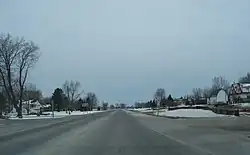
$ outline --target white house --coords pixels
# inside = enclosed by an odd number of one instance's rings
[[[39,102],[39,101],[30,100],[28,101],[23,101],[22,104],[22,114],[28,114],[28,110],[30,114],[33,113],[40,113],[41,108],[42,106]],[[16,110],[13,106],[13,109],[11,113],[16,113]]]
[[[208,104],[224,104],[228,103],[228,97],[229,99],[227,92],[225,90],[221,89],[217,91],[210,95],[212,96],[208,98],[207,101]]]
[[[228,103],[229,98],[227,92],[225,90],[221,89],[217,94],[216,98],[216,102],[219,103]]]

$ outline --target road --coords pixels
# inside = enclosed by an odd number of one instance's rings
[[[3,135],[15,133],[23,130],[32,129],[35,127],[39,127],[48,125],[63,122],[71,122],[74,120],[76,120],[82,118],[82,116],[68,116],[66,117],[59,118],[53,119],[38,119],[14,120],[0,120],[0,136],[3,136]],[[0,138],[1,141],[1,137]]]
[[[174,120],[163,118],[159,118],[152,116],[148,116],[120,110],[91,116],[76,121],[70,122],[57,126],[21,136],[15,137],[9,141],[0,142],[0,153],[4,155],[53,155],[57,154],[64,155],[77,155],[81,154],[92,155],[164,155],[168,154],[173,155],[216,155],[231,155],[240,154],[242,155],[250,153],[250,141],[246,135],[246,131],[237,133],[239,132],[218,128],[204,127],[205,123],[201,127],[197,121]]]

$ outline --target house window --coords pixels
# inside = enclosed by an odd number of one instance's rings
[[[30,108],[35,108],[37,106],[34,104],[30,104]]]

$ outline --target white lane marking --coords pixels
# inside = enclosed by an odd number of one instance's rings
[[[142,123],[138,120],[136,119],[138,122],[139,123],[145,127],[146,128],[153,132],[161,135],[170,139],[179,143],[183,145],[185,145],[192,148],[204,153],[208,155],[217,155],[209,151],[193,145],[188,144],[188,143],[183,141],[179,139],[177,139],[173,137],[166,134],[164,134],[153,129],[149,127],[148,127]],[[140,115],[145,115],[150,117],[149,115],[138,113],[138,115],[137,114],[136,112],[128,111],[126,112],[129,114],[130,114],[135,117],[139,117],[137,116]],[[153,117],[155,116],[150,116]]]
[[[157,133],[172,140],[177,142],[183,145],[185,145],[197,150],[205,153],[208,155],[217,155],[209,151],[193,145],[191,145],[179,139],[177,139],[173,137],[166,134],[164,134],[153,129],[149,128],[144,125],[144,126],[153,132]]]

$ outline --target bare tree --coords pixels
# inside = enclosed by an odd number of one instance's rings
[[[29,71],[38,60],[39,57],[38,46],[31,42],[25,41],[22,37],[21,39],[17,38],[13,38],[10,34],[6,35],[1,35],[0,38],[1,42],[0,49],[0,77],[2,81],[3,85],[3,86],[8,97],[8,99],[18,112],[18,116],[22,118],[22,104],[23,94],[25,83],[26,82]]]
[[[71,103],[72,104],[79,99],[80,95],[81,96],[83,92],[83,90],[80,90],[81,86],[80,82],[77,81],[75,82],[71,80],[69,83],[69,81],[65,81],[65,83],[63,85],[63,90],[66,95],[70,101]]]
[[[98,101],[96,94],[92,92],[88,92],[85,100],[89,105],[89,109],[92,110],[93,110],[93,106],[94,107],[97,105]]]
[[[30,112],[30,107],[29,102],[30,104],[29,100],[38,101],[40,102],[42,98],[42,92],[36,88],[36,85],[29,83],[25,85],[23,92],[23,100],[24,100],[28,101],[28,105],[25,107],[27,111],[28,115]]]
[[[202,97],[203,92],[201,88],[193,88],[193,91],[192,89],[194,99],[197,100],[201,99]]]
[[[102,104],[102,106],[103,110],[107,110],[108,108],[108,102],[103,101]]]
[[[164,89],[162,88],[158,88],[155,93],[154,96],[154,100],[156,101],[160,101],[160,102],[164,99],[166,98],[166,94]]]
[[[228,81],[227,81],[225,77],[219,76],[218,77],[214,77],[212,80],[212,90],[227,89],[231,86],[230,85]]]
[[[42,94],[41,90],[37,89],[35,84],[29,83],[25,85],[24,91],[23,96],[24,94],[23,99],[26,100],[34,100],[41,101],[42,97],[43,97]]]
[[[207,99],[208,98],[210,97],[211,90],[212,89],[207,87],[203,89],[203,97]]]
[[[250,73],[247,73],[247,75],[240,78],[239,81],[241,83],[250,83]]]
[[[47,104],[51,104],[52,97],[43,97],[41,100],[41,104],[46,105]]]

